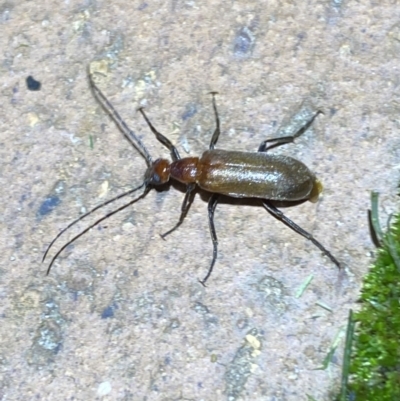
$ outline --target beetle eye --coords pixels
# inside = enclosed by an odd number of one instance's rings
[[[156,185],[160,183],[160,176],[156,173],[155,172],[151,178],[151,182]]]

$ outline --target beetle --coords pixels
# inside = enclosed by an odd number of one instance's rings
[[[208,215],[210,232],[213,246],[213,254],[211,263],[207,273],[200,283],[204,286],[212,272],[217,258],[218,244],[214,221],[214,215],[220,194],[235,198],[260,198],[264,207],[269,213],[299,234],[309,240],[325,254],[340,270],[341,266],[337,259],[318,241],[310,234],[287,217],[272,202],[297,203],[308,200],[315,202],[322,190],[322,184],[304,163],[289,156],[269,154],[268,150],[292,142],[306,131],[320,112],[315,112],[311,119],[306,123],[293,135],[264,140],[255,152],[234,151],[215,149],[220,133],[220,122],[215,98],[216,92],[211,92],[212,102],[216,125],[209,147],[200,157],[181,157],[176,147],[152,125],[142,107],[138,109],[155,137],[170,151],[172,162],[164,158],[153,159],[140,139],[127,125],[95,83],[91,71],[88,75],[90,86],[95,98],[115,123],[126,138],[136,148],[146,161],[147,167],[143,182],[139,186],[101,204],[79,217],[62,230],[58,234],[49,245],[43,257],[44,261],[50,249],[58,238],[68,229],[79,221],[100,208],[144,188],[141,195],[102,217],[81,232],[61,247],[52,259],[47,270],[48,275],[54,262],[64,249],[92,228],[111,216],[130,206],[147,195],[152,188],[167,183],[171,178],[186,185],[186,192],[181,208],[180,218],[173,228],[160,236],[164,239],[181,225],[190,207],[193,192],[197,186],[206,191],[212,193],[208,203]]]

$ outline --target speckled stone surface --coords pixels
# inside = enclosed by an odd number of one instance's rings
[[[1,88],[0,93],[0,176],[2,213],[0,223],[0,400],[256,400],[275,401],[330,400],[339,385],[343,338],[327,370],[318,370],[337,336],[343,335],[349,308],[355,308],[360,285],[374,250],[369,234],[367,214],[371,189],[380,191],[383,219],[396,208],[400,161],[399,96],[400,9],[395,1],[366,2],[350,1],[235,1],[68,1],[47,1],[4,2],[0,7]],[[216,207],[215,221],[219,242],[219,257],[206,289],[197,282],[207,271],[212,254],[207,217],[207,193],[198,193],[183,225],[164,242],[159,236],[177,222],[185,189],[179,185],[149,193],[145,199],[102,223],[62,253],[47,278],[41,258],[52,238],[81,213],[141,183],[146,166],[95,100],[88,85],[87,68],[94,61],[104,68],[99,85],[129,125],[145,143],[153,157],[168,157],[168,151],[155,139],[136,110],[142,104],[155,126],[177,146],[183,156],[201,154],[207,147],[215,125],[209,92],[216,91],[222,129],[218,147],[223,149],[254,150],[294,114],[303,101],[311,101],[323,113],[297,142],[276,150],[304,161],[318,176],[326,188],[320,201],[283,209],[287,215],[322,242],[346,267],[347,276],[338,286],[338,269],[309,242],[292,232],[255,203],[225,202]],[[123,200],[88,218],[60,239],[50,254],[104,213],[122,205]],[[313,279],[301,298],[295,297],[300,287],[312,275]]]

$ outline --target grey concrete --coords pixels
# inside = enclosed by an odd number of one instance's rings
[[[288,1],[177,1],[165,2],[115,1],[7,2],[0,6],[1,91],[0,126],[1,171],[0,304],[0,400],[225,400],[306,400],[308,395],[319,401],[328,400],[339,384],[343,338],[328,370],[317,370],[346,322],[348,310],[355,307],[361,280],[368,268],[373,250],[366,220],[370,190],[380,190],[384,217],[395,209],[400,162],[399,91],[400,9],[395,2],[323,1],[294,2]],[[183,226],[164,241],[158,236],[176,224],[184,194],[178,185],[162,192],[151,191],[146,198],[87,234],[61,255],[48,278],[44,275],[48,265],[40,263],[44,250],[56,233],[83,212],[141,182],[146,165],[94,100],[87,83],[87,66],[95,60],[104,73],[98,84],[134,131],[140,135],[154,157],[168,157],[168,152],[152,136],[136,109],[143,104],[156,127],[175,143],[183,155],[199,155],[208,145],[214,126],[209,90],[217,91],[222,128],[219,148],[253,150],[292,116],[303,101],[310,101],[324,112],[305,135],[279,151],[304,160],[323,182],[326,191],[320,201],[285,209],[286,214],[321,241],[346,266],[347,276],[339,286],[337,268],[310,243],[288,229],[257,205],[220,204],[215,219],[219,242],[219,258],[206,290],[197,282],[208,270],[212,251],[207,222],[207,193],[198,193]],[[41,83],[41,91],[29,91],[24,80],[30,75]],[[300,299],[295,296],[300,286],[312,274],[313,281]],[[83,227],[84,223],[59,240],[50,255]],[[331,307],[331,313],[317,305],[317,301]]]

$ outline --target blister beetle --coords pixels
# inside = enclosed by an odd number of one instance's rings
[[[69,228],[82,219],[100,208],[116,200],[132,194],[140,189],[144,189],[141,195],[101,218],[74,237],[59,250],[52,259],[47,271],[48,275],[55,260],[66,247],[99,223],[145,197],[151,188],[167,183],[171,178],[186,185],[186,193],[183,201],[179,220],[173,228],[160,236],[164,238],[178,228],[182,223],[190,207],[193,191],[197,186],[206,191],[212,193],[208,205],[209,226],[213,245],[213,256],[207,275],[199,282],[204,285],[212,273],[217,257],[218,243],[214,223],[214,215],[219,196],[223,195],[236,198],[259,198],[268,212],[314,244],[341,270],[341,265],[329,251],[309,233],[300,227],[282,213],[273,203],[277,201],[296,202],[309,200],[316,201],[322,189],[322,185],[305,164],[291,157],[271,154],[267,150],[292,142],[310,126],[320,112],[315,112],[311,119],[292,135],[265,140],[260,145],[257,152],[230,151],[214,149],[220,134],[220,123],[215,98],[216,92],[211,92],[212,102],[216,125],[208,150],[203,153],[201,157],[189,157],[181,158],[177,149],[167,138],[155,129],[142,108],[138,108],[148,126],[158,140],[170,151],[172,162],[161,158],[153,160],[143,143],[127,125],[116,110],[96,85],[90,70],[88,75],[91,88],[96,99],[126,137],[145,159],[147,166],[143,183],[137,187],[99,205],[72,222],[57,235],[48,247],[43,257],[44,261],[50,249],[58,238]]]

